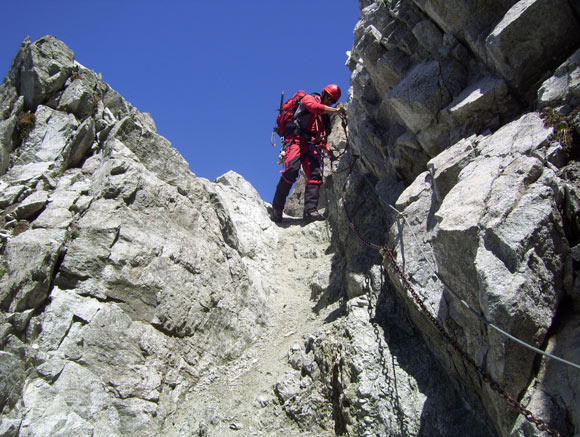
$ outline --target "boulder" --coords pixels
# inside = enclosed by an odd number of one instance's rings
[[[576,51],[573,55],[557,68],[553,76],[549,78],[542,84],[538,90],[538,100],[541,108],[552,108],[564,105],[569,104],[573,107],[577,107],[580,100],[580,51]]]
[[[0,278],[1,290],[0,300],[2,308],[11,312],[20,312],[25,310],[38,308],[44,304],[49,294],[53,276],[66,238],[66,232],[59,229],[50,230],[44,229],[32,229],[11,238],[4,249],[3,259],[6,265],[6,273]]]
[[[580,27],[571,9],[568,1],[564,0],[553,1],[549,0],[521,0],[512,6],[502,19],[494,28],[486,39],[486,48],[493,66],[506,80],[515,89],[522,93],[542,77],[543,72],[557,66],[577,45],[580,40]],[[521,37],[525,32],[526,38]]]
[[[26,39],[16,57],[21,64],[12,67],[20,69],[19,80],[16,86],[20,95],[24,96],[24,102],[26,110],[35,110],[37,105],[47,100],[51,94],[61,90],[64,86],[74,67],[74,54],[64,43],[52,36],[46,36],[32,43]]]
[[[408,74],[393,90],[387,93],[386,98],[411,132],[415,133],[429,126],[434,120],[439,111],[450,103],[453,95],[463,88],[464,74],[458,65],[451,63],[441,64],[435,60],[415,66]]]

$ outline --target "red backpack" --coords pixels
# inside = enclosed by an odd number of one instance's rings
[[[284,97],[284,93],[282,93],[281,104],[274,129],[275,132],[282,138],[296,132],[299,128],[298,124],[294,120],[294,116],[295,112],[298,107],[301,100],[306,94],[302,89],[293,94],[295,95],[282,104]]]

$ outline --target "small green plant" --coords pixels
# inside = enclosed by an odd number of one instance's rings
[[[93,95],[92,110],[92,114],[93,116],[97,114],[98,110],[98,106],[101,99],[96,96],[98,95]]]
[[[0,263],[0,280],[6,274],[8,270],[6,266],[2,263],[1,265]]]
[[[26,137],[32,130],[34,127],[36,120],[35,114],[31,112],[24,112],[19,115],[17,120],[16,125],[13,136],[13,140],[15,147],[19,147],[22,143]]]
[[[23,220],[17,223],[12,229],[12,236],[16,236],[28,230],[30,226],[30,225],[27,221]]]
[[[70,227],[70,239],[73,240],[77,239],[80,235],[80,231],[78,227],[74,225]]]
[[[82,80],[82,76],[78,71],[74,71],[71,75],[70,78],[71,82],[77,80]]]
[[[554,108],[548,108],[541,114],[544,121],[544,125],[548,127],[552,127],[554,131],[554,139],[560,143],[567,150],[571,150],[574,144],[574,136],[575,132],[574,125],[574,121],[580,113],[580,108],[578,108],[566,115],[562,114]]]

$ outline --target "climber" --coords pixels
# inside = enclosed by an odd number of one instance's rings
[[[282,222],[282,215],[286,199],[292,186],[298,177],[301,165],[306,178],[306,186],[304,196],[304,212],[303,217],[306,223],[326,219],[318,210],[319,193],[322,182],[322,153],[331,154],[327,139],[329,131],[329,119],[327,114],[339,113],[343,117],[346,113],[345,108],[337,108],[331,107],[340,99],[341,91],[337,85],[331,84],[325,87],[320,95],[316,94],[308,94],[303,97],[296,111],[294,119],[299,128],[296,132],[286,136],[284,140],[285,153],[284,162],[284,170],[278,183],[272,204],[271,219],[277,223]]]

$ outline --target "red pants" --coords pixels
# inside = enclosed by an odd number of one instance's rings
[[[292,186],[297,179],[300,171],[300,165],[303,169],[306,177],[306,187],[304,195],[304,214],[316,211],[318,203],[320,187],[322,183],[322,158],[318,148],[309,144],[299,144],[293,143],[286,147],[285,156],[284,169],[277,187],[274,198],[272,203],[274,210],[281,212],[284,208],[287,196]]]
[[[322,177],[321,154],[317,147],[309,144],[299,144],[293,143],[286,147],[284,166],[285,168],[282,172],[282,178],[291,185],[297,180],[301,165],[303,169],[306,177],[306,184],[322,184]]]

